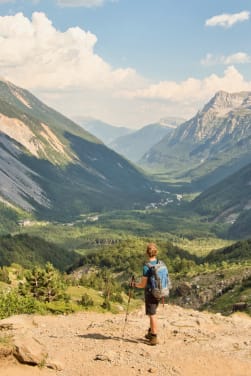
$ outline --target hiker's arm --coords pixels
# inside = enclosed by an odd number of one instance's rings
[[[133,286],[137,288],[145,288],[147,284],[147,280],[148,278],[144,276],[142,276],[140,282],[136,283],[138,282],[134,282]]]

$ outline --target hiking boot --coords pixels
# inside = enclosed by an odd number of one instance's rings
[[[145,336],[146,339],[151,340],[152,337],[151,330],[149,327],[147,334]]]
[[[150,345],[152,345],[153,346],[158,344],[157,335],[155,335],[151,334]]]

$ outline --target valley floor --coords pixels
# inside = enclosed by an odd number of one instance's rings
[[[125,314],[114,315],[109,313],[105,314],[92,313],[88,312],[64,316],[18,316],[19,330],[23,336],[31,336],[39,340],[45,347],[52,359],[62,365],[61,371],[22,365],[12,358],[0,359],[0,376],[91,376],[95,375],[112,376],[131,376],[152,374],[162,376],[250,376],[251,362],[251,318],[241,314],[236,314],[230,317],[195,311],[172,305],[160,306],[158,314],[159,322],[159,345],[151,347],[143,337],[148,326],[148,321],[143,308],[135,312],[129,314],[127,322],[125,322]]]

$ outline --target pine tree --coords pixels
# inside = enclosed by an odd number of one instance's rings
[[[66,284],[64,283],[60,272],[55,269],[51,263],[47,263],[45,266],[45,269],[36,266],[31,270],[27,271],[25,275],[26,282],[19,285],[19,290],[20,294],[25,295],[30,295],[37,299],[41,301],[48,302],[61,299],[65,297]]]

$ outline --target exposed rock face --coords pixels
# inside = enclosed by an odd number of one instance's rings
[[[182,173],[195,177],[211,172],[221,166],[228,166],[229,171],[225,168],[220,175],[224,177],[236,171],[251,161],[251,92],[229,93],[220,91],[191,119],[180,125],[174,132],[167,136],[159,143],[152,148],[142,160],[143,165],[154,166],[162,165],[169,171],[176,170],[178,175]],[[188,172],[188,161],[189,165],[190,172]]]
[[[32,211],[33,207],[30,200],[27,200],[28,196],[34,202],[46,207],[50,207],[50,201],[47,199],[46,194],[36,181],[37,174],[24,164],[21,159],[23,153],[19,145],[15,143],[8,137],[0,133],[0,194],[2,194],[6,200],[10,201],[27,211]]]
[[[239,109],[250,109],[251,107],[251,92],[228,93],[228,92],[223,91],[219,91],[205,106],[202,111],[202,112],[206,113],[208,111],[214,111],[214,112],[219,114],[219,116],[225,115],[232,111]]]
[[[228,145],[229,138],[236,142],[237,142],[251,133],[251,126],[250,122],[251,114],[251,92],[244,92],[232,94],[220,91],[214,96],[195,117],[181,125],[173,135],[167,144],[172,145],[178,143],[185,142],[189,144],[194,143],[193,155],[198,154],[202,154],[203,149],[201,148],[196,151],[196,144],[210,142],[210,145],[204,145],[204,149],[208,149],[209,155],[214,144],[220,148]]]
[[[191,284],[187,282],[182,282],[184,283],[179,284],[176,290],[178,295],[183,297],[189,295],[191,292],[192,288]]]
[[[0,199],[4,200],[27,211],[33,211],[44,217],[58,219],[64,216],[65,220],[86,212],[99,211],[111,206],[121,208],[121,203],[128,208],[142,203],[142,208],[146,202],[154,200],[155,193],[148,178],[129,162],[105,146],[102,142],[69,119],[47,106],[26,90],[18,87],[9,82],[0,80]]]

